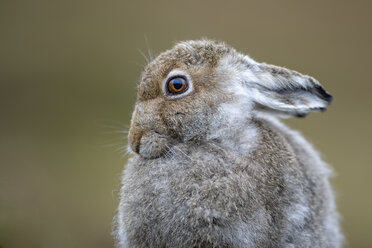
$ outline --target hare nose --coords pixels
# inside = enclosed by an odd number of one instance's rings
[[[129,132],[129,139],[130,147],[132,150],[134,152],[138,154],[139,154],[140,146],[141,139],[143,135],[143,133],[144,132],[140,131]]]

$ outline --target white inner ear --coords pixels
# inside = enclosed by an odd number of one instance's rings
[[[307,78],[308,76],[303,76],[294,75],[289,78],[286,78],[280,75],[273,76],[270,72],[263,71],[257,67],[257,64],[253,64],[250,69],[244,69],[237,81],[245,89],[246,93],[254,102],[275,110],[282,112],[286,112],[291,115],[296,114],[306,114],[321,108],[325,108],[328,106],[328,102],[320,98],[315,94],[306,91],[306,89],[314,87]],[[285,89],[288,88],[288,94],[278,97],[280,93],[276,92],[281,89]],[[286,100],[286,97],[290,102],[289,104]]]
[[[297,91],[299,92],[294,91],[285,96],[283,94],[283,99],[277,97],[278,93],[268,91],[266,92],[261,89],[253,87],[246,89],[249,91],[253,101],[274,111],[273,114],[276,111],[281,112],[281,115],[286,113],[290,115],[305,115],[312,111],[319,111],[326,108],[328,106],[328,102],[318,97],[314,94],[309,93],[305,91]],[[290,102],[288,104],[285,100],[287,97]]]
[[[164,96],[171,99],[180,98],[186,96],[190,94],[194,91],[193,83],[190,76],[187,72],[184,71],[179,69],[175,69],[170,72],[162,83],[162,88]],[[167,87],[167,83],[169,79],[177,76],[181,76],[186,78],[188,83],[188,89],[184,92],[180,94],[171,95],[168,90]]]
[[[258,90],[258,89],[253,88],[251,89],[250,89],[252,93],[252,98],[253,98],[255,102],[273,109],[277,109],[281,111],[288,111],[290,112],[298,110],[299,111],[306,111],[310,107],[300,103],[295,105],[287,104],[279,100],[272,97],[267,96]]]

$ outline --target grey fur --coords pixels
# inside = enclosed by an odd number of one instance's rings
[[[311,111],[326,107],[330,101],[330,97],[315,79],[286,69],[258,63],[222,43],[206,40],[179,43],[172,49],[162,54],[146,67],[138,90],[139,94],[129,134],[130,150],[135,152],[129,160],[123,175],[116,225],[117,247],[124,247],[290,247],[341,247],[343,242],[332,190],[329,183],[330,170],[313,147],[298,133],[287,128],[275,117],[283,115],[304,115]],[[175,69],[183,71],[192,79],[193,91],[180,98],[171,98],[162,92],[164,79]]]

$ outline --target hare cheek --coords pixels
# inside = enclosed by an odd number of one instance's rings
[[[168,140],[164,137],[163,137],[159,134],[150,131],[149,133],[145,133],[141,138],[139,148],[139,155],[147,159],[152,159],[157,158],[163,155],[167,150],[167,146]]]

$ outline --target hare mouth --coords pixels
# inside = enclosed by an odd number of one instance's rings
[[[169,147],[168,145],[169,141],[166,136],[163,135],[159,133],[152,131],[143,134],[140,140],[139,148],[138,150],[138,154],[142,157],[148,159],[153,159],[158,158],[164,155],[168,149]]]

